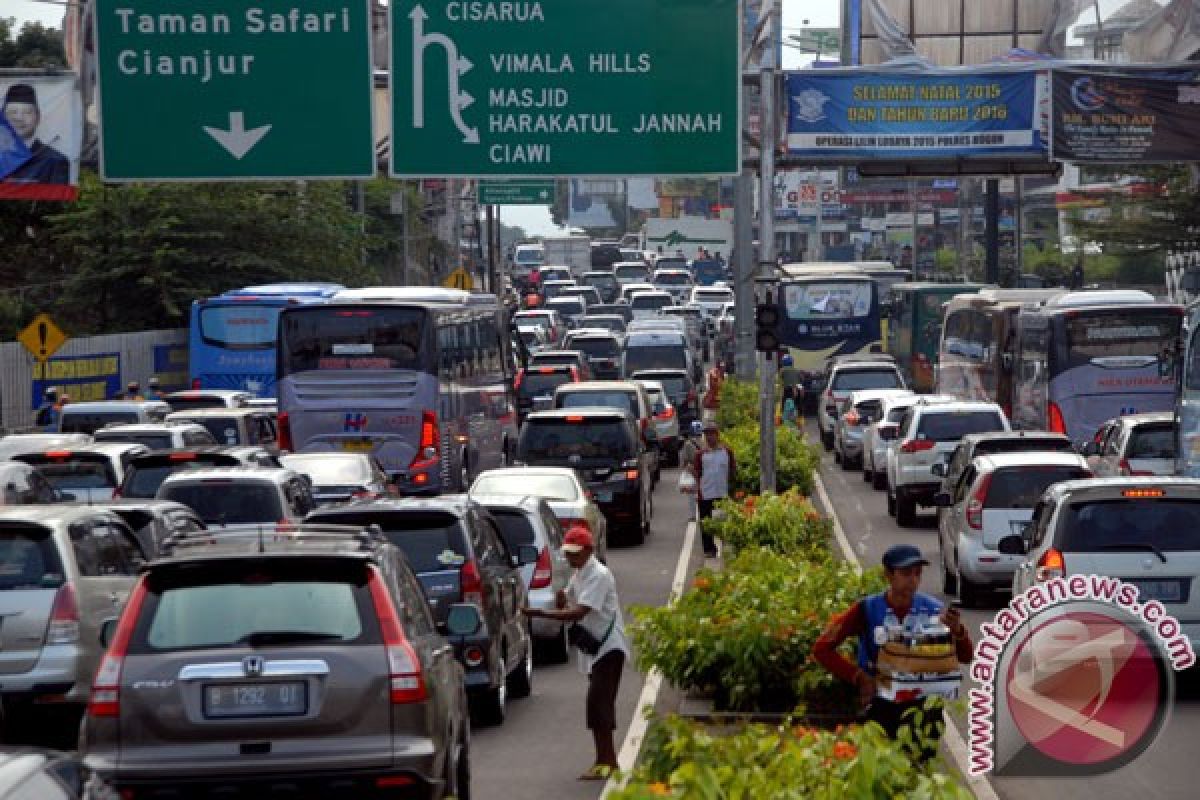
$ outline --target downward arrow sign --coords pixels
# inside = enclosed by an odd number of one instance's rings
[[[272,126],[266,125],[246,130],[243,111],[230,111],[229,116],[229,125],[228,130],[207,126],[203,126],[204,131],[223,147],[236,159],[240,160],[268,133]]]

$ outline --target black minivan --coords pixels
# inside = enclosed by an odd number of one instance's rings
[[[522,427],[518,446],[517,461],[522,465],[571,467],[578,472],[606,519],[611,541],[641,544],[650,532],[652,507],[652,486],[653,456],[642,440],[637,423],[629,412],[612,407],[579,407],[530,413]]]

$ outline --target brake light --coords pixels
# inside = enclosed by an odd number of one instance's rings
[[[292,435],[290,428],[290,420],[288,412],[284,411],[280,411],[277,415],[278,446],[282,450],[288,452],[293,452],[294,450]]]
[[[422,414],[421,434],[417,451],[409,467],[409,473],[424,472],[436,466],[440,458],[438,444],[440,437],[436,413],[430,410],[424,410]],[[425,483],[428,478],[423,481],[418,479],[422,476],[417,475],[413,477],[415,483]]]
[[[173,452],[168,457],[170,461],[192,461],[196,459],[196,453],[192,452]]]
[[[992,473],[987,473],[968,502],[966,509],[966,522],[972,528],[978,530],[982,529],[982,514],[992,479]]]
[[[525,368],[520,368],[517,372],[514,381],[514,392],[519,391],[520,387],[525,375]]]
[[[1151,476],[1155,473],[1145,470],[1133,470],[1127,458],[1122,458],[1119,462],[1119,470],[1121,475],[1126,476]]]
[[[64,583],[58,590],[55,596],[46,633],[46,644],[67,644],[78,642],[80,637],[80,622],[75,591],[71,583]]]
[[[675,416],[675,408],[672,406],[668,406],[661,412],[655,415],[656,419],[667,421],[673,419]]]
[[[538,370],[539,374],[551,374],[555,371],[553,367],[539,367]]]
[[[639,470],[634,469],[628,470],[624,473],[626,479],[632,481],[636,481],[640,476]]]
[[[1048,430],[1051,432],[1062,433],[1066,433],[1065,421],[1060,407],[1054,402],[1048,403]]]
[[[1127,489],[1122,491],[1122,496],[1131,499],[1148,499],[1161,498],[1165,497],[1165,493],[1163,489],[1159,488],[1138,488],[1136,489]]]
[[[565,418],[568,423],[580,423],[584,422],[584,417],[581,415],[569,415]]]
[[[120,678],[124,659],[146,595],[145,576],[142,576],[135,585],[117,624],[113,637],[95,675],[89,699],[87,714],[94,717],[118,717],[120,712]]]
[[[1065,573],[1065,563],[1061,551],[1051,548],[1038,560],[1036,572],[1036,579],[1041,582],[1063,577]]]
[[[552,568],[549,549],[544,547],[540,552],[537,560],[535,564],[532,579],[530,585],[530,589],[542,589],[551,586],[552,582]]]
[[[52,451],[47,451],[44,453],[45,457],[53,459],[63,459],[70,458],[72,454],[71,451],[57,450]]]
[[[859,426],[861,419],[858,413],[852,410],[843,415],[843,418],[846,423],[851,426]]]
[[[933,449],[935,444],[932,440],[922,439],[910,439],[903,442],[900,446],[900,451],[907,454],[911,454],[928,450]]]
[[[191,382],[191,388],[197,390],[202,388],[201,382],[199,378],[193,378]]]
[[[462,598],[463,603],[473,603],[481,609],[485,606],[485,597],[483,583],[479,568],[475,560],[469,560],[463,566],[460,573],[460,579]]]
[[[420,663],[413,648],[406,638],[394,605],[378,569],[371,565],[368,584],[388,657],[390,698],[392,704],[420,703],[428,699]]]

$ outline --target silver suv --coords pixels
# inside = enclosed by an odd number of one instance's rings
[[[1066,452],[1031,451],[978,456],[968,465],[950,491],[938,491],[934,503],[943,509],[938,521],[940,562],[944,590],[948,595],[957,592],[964,606],[972,607],[978,604],[984,591],[996,587],[1008,588],[1020,559],[1016,556],[999,553],[997,543],[1007,535],[1021,532],[1045,489],[1057,482],[1092,477],[1086,462],[1079,454]]]
[[[902,527],[915,524],[917,505],[933,505],[933,496],[941,485],[941,477],[933,472],[934,465],[949,460],[962,437],[971,433],[1011,430],[1009,423],[999,404],[975,402],[928,402],[918,401],[905,414],[898,426],[897,444],[888,451],[887,472],[887,509]]]
[[[166,450],[190,447],[212,446],[217,444],[216,440],[206,428],[197,424],[185,422],[166,422],[158,423],[124,424],[111,425],[96,431],[93,438],[97,442],[130,442],[144,445],[149,448],[157,450]]]
[[[1173,412],[1156,412],[1127,415],[1105,422],[1093,440],[1086,443],[1082,450],[1097,477],[1164,475],[1174,474],[1177,451],[1176,440],[1177,423]]]
[[[834,444],[834,424],[841,405],[852,392],[871,389],[906,389],[905,381],[891,356],[884,355],[859,356],[834,359],[831,364],[823,393],[817,400],[818,424],[822,443],[826,451],[832,451]]]
[[[65,713],[66,718],[54,721],[53,731],[65,739],[58,746],[73,745],[75,731],[89,692],[90,683],[103,651],[98,638],[103,619],[118,614],[146,557],[131,529],[116,514],[99,508],[71,505],[14,507],[0,511],[0,616],[3,620],[4,647],[0,650],[0,678],[6,727],[21,728],[35,713],[38,719]]]
[[[184,470],[169,475],[156,492],[157,499],[173,500],[191,508],[209,526],[252,524],[273,524],[277,522],[299,522],[316,506],[309,481],[292,469],[267,469],[247,467]]]
[[[110,501],[123,480],[126,470],[134,458],[150,452],[146,446],[129,442],[97,442],[89,445],[16,455],[14,459],[37,467],[64,499],[90,503]]]
[[[302,526],[265,534],[257,527],[176,535],[163,544],[165,557],[152,563],[137,583],[121,617],[104,625],[108,648],[96,676],[79,744],[86,763],[125,796],[166,795],[238,796],[375,797],[383,787],[397,787],[423,798],[469,795],[469,724],[462,670],[437,628],[406,558],[376,531],[361,528]],[[450,611],[451,633],[478,625],[478,610],[463,605]]]

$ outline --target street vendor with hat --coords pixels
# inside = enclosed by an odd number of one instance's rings
[[[930,564],[915,545],[899,544],[891,547],[884,553],[882,561],[888,589],[858,600],[848,609],[832,618],[814,645],[813,658],[835,676],[856,686],[861,700],[868,705],[867,716],[878,723],[890,736],[895,737],[907,712],[923,707],[927,696],[918,689],[898,691],[888,677],[880,674],[881,647],[892,644],[903,631],[915,638],[924,630],[933,631],[932,641],[938,641],[936,634],[942,632],[947,656],[928,670],[941,672],[972,661],[973,648],[969,633],[956,606],[945,607],[936,598],[918,591],[923,567]],[[838,653],[839,646],[849,637],[858,637],[858,651],[855,663]],[[932,723],[939,737],[943,727],[940,707],[926,714],[926,724]],[[913,686],[936,685],[936,681],[926,683],[914,682]]]

